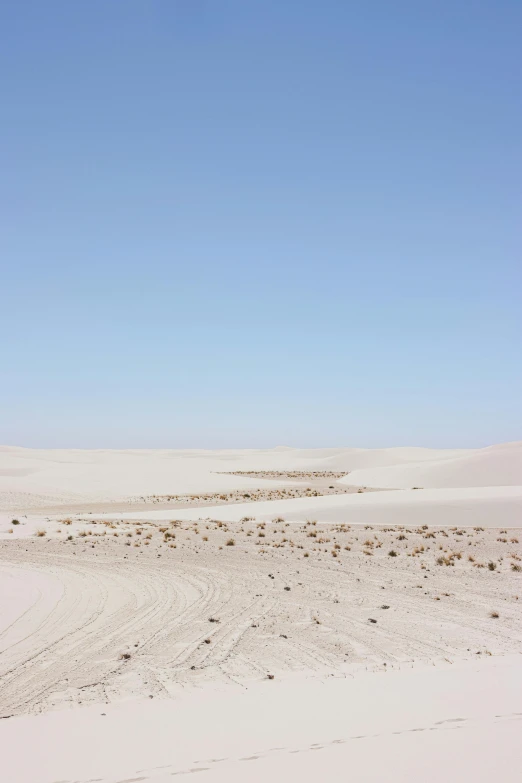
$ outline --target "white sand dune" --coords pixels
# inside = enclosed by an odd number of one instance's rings
[[[400,525],[417,525],[424,524],[448,526],[522,527],[522,486],[496,487],[478,487],[451,489],[386,491],[375,493],[303,498],[194,508],[183,508],[101,514],[96,517],[111,519],[143,519],[159,521],[176,518],[188,520],[194,520],[207,518],[225,521],[238,521],[245,517],[253,517],[259,521],[281,517],[290,522],[312,520],[353,524]]]
[[[397,448],[374,449],[353,449],[347,448],[334,450],[335,452],[325,456],[322,461],[323,470],[340,470],[353,471],[361,469],[373,469],[382,467],[406,465],[462,457],[473,454],[477,450],[461,449],[434,449],[414,447],[395,447]]]
[[[168,780],[248,781],[424,781],[429,782],[520,780],[519,746],[522,738],[521,551],[516,528],[522,526],[522,443],[473,450],[387,449],[294,449],[207,451],[135,450],[112,451],[0,449],[0,718],[0,779],[15,783],[164,783]],[[331,476],[335,491],[350,485],[384,490],[222,504],[197,507],[192,497],[181,507],[144,496],[236,491],[242,501],[244,488],[296,488],[287,478],[228,475],[233,471],[350,471],[345,477]],[[286,519],[263,528],[262,520]]]
[[[99,502],[143,495],[170,494],[224,490],[240,487],[251,487],[256,484],[252,479],[235,476],[223,475],[221,471],[262,469],[267,465],[281,469],[278,465],[286,465],[288,460],[275,453],[272,461],[271,452],[223,452],[148,450],[42,450],[1,447],[0,452],[0,508],[19,507],[36,507],[60,503]],[[299,464],[305,460],[294,460]]]
[[[214,783],[257,783],[289,781],[343,783],[348,780],[376,783],[391,782],[461,783],[467,780],[486,783],[494,777],[508,783],[520,781],[520,759],[522,671],[520,656],[508,656],[446,665],[441,668],[426,667],[322,680],[304,679],[258,683],[247,690],[204,690],[182,694],[175,700],[103,705],[11,719],[0,724],[2,778],[10,783],[63,783],[70,781],[108,783],[159,783],[197,779]]]
[[[522,443],[516,442],[458,454],[450,452],[425,459],[408,461],[402,464],[391,463],[386,466],[371,465],[367,467],[357,466],[349,476],[342,480],[346,483],[383,488],[402,488],[406,489],[414,487],[433,488],[503,486],[522,485]]]
[[[416,486],[431,488],[510,485],[522,485],[522,444],[517,443],[476,450],[442,450],[409,448],[387,449],[285,449],[204,451],[200,450],[45,450],[0,447],[0,509],[29,508],[88,501],[99,502],[143,495],[222,491],[240,487],[253,487],[260,483],[255,478],[224,475],[224,472],[261,470],[351,471],[345,482],[362,486],[410,488]]]

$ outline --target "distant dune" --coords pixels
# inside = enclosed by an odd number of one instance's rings
[[[390,461],[386,466],[374,464],[366,466],[358,465],[344,482],[384,488],[401,488],[406,489],[414,487],[436,488],[503,486],[522,485],[522,442],[517,442],[494,446],[478,450],[461,452],[448,452],[394,463]]]
[[[303,449],[281,448],[257,450],[82,450],[78,449],[44,450],[0,446],[0,510],[37,508],[52,504],[63,504],[87,501],[102,502],[144,495],[226,491],[233,488],[259,486],[259,480],[250,476],[230,476],[229,472],[266,470],[279,471],[346,471],[350,473],[341,482],[357,486],[410,489],[414,487],[437,488],[504,486],[522,485],[522,443],[510,443],[477,450],[444,450],[416,448],[364,449],[343,448],[321,449]],[[273,487],[281,483],[272,479]],[[269,486],[265,478],[262,485]]]

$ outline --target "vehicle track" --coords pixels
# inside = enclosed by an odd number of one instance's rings
[[[148,546],[101,534],[98,539],[8,541],[0,544],[0,716],[37,711],[70,704],[117,700],[128,695],[150,697],[175,694],[178,688],[222,679],[242,683],[250,679],[304,670],[317,673],[345,671],[350,665],[395,666],[407,661],[425,661],[486,653],[520,652],[522,648],[522,603],[517,598],[521,578],[509,570],[494,530],[476,534],[477,547],[496,554],[502,573],[478,569],[464,559],[452,568],[435,566],[436,549],[419,557],[388,559],[387,549],[396,539],[397,531],[379,532],[383,548],[368,558],[355,532],[322,526],[323,541],[305,561],[302,550],[316,545],[308,539],[307,526],[297,526],[284,535],[292,536],[292,544],[284,545],[280,528],[266,531],[271,541],[255,539],[256,526],[234,528],[238,546],[223,546],[231,530],[207,524],[205,540],[192,524],[177,530],[176,546],[153,527]],[[351,552],[340,549],[334,559],[329,551],[335,540],[352,546]],[[500,617],[492,621],[488,610],[499,607]],[[18,615],[10,602],[20,593]]]

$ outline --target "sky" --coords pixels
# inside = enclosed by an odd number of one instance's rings
[[[0,4],[1,120],[0,124],[0,443],[32,447],[137,448],[236,448],[286,446],[393,446],[476,447],[522,438],[520,205],[522,117],[522,5],[514,0],[368,0],[362,3],[345,0],[92,0],[88,2],[8,0]]]

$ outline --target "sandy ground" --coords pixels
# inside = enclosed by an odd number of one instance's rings
[[[8,448],[0,449],[0,718],[1,778],[13,783],[123,783],[164,780],[195,774],[212,781],[301,779],[354,780],[489,780],[494,773],[509,781],[521,779],[518,749],[522,733],[522,584],[520,444],[441,453],[423,449],[346,449],[225,452],[45,452]]]
[[[517,656],[505,656],[390,672],[360,673],[357,677],[299,678],[253,684],[249,689],[202,689],[181,694],[177,700],[157,700],[90,707],[15,718],[1,723],[3,778],[11,783],[93,783],[166,783],[196,779],[216,783],[263,783],[267,780],[340,783],[349,780],[379,783],[386,781],[431,781],[438,783],[482,782],[499,778],[506,783],[517,783],[520,779],[520,754],[522,670]]]
[[[522,602],[519,598],[521,549],[516,531],[430,528],[374,530],[333,524],[243,523],[175,524],[161,530],[154,524],[93,523],[71,535],[66,525],[55,536],[0,542],[0,575],[2,591],[0,715],[39,711],[67,704],[115,701],[126,696],[174,696],[181,687],[211,681],[247,683],[274,673],[278,677],[297,672],[338,672],[353,664],[391,667],[406,661],[453,660],[459,656],[519,651],[522,640]]]
[[[152,520],[161,521],[177,517],[188,520],[206,518],[237,521],[246,516],[253,516],[257,520],[270,520],[276,516],[282,516],[289,521],[315,520],[359,524],[397,525],[404,524],[414,525],[422,523],[464,526],[482,525],[489,527],[518,527],[522,525],[522,486],[502,487],[476,487],[459,489],[370,491],[356,492],[340,496],[307,497],[269,502],[246,503],[234,505],[169,509],[165,508],[143,509],[139,512],[127,511],[98,515],[107,519]]]
[[[122,451],[90,450],[39,450],[0,446],[0,510],[33,510],[60,505],[65,508],[74,504],[114,502],[145,496],[229,491],[259,487],[261,479],[255,476],[233,475],[236,471],[347,471],[349,485],[406,489],[416,486],[427,488],[522,485],[522,444],[504,444],[485,449],[471,450],[442,450],[411,448],[385,449],[314,449],[306,450],[282,448],[269,450],[215,451],[126,450]],[[264,478],[261,486],[279,487],[281,482]]]

